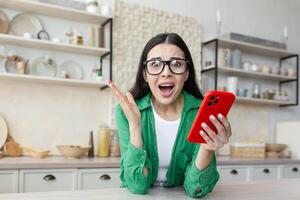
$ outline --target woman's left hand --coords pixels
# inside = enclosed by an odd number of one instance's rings
[[[216,119],[216,116],[212,115],[209,118],[210,120],[216,128],[217,129],[217,133],[212,130],[206,123],[202,123],[201,126],[204,131],[201,130],[199,134],[203,137],[206,142],[206,144],[201,144],[201,147],[206,149],[209,150],[214,151],[222,147],[229,142],[229,139],[232,134],[231,130],[231,126],[229,122],[223,115],[219,113]]]

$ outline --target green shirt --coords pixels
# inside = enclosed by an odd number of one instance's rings
[[[159,162],[153,113],[153,109],[151,105],[151,93],[135,101],[141,113],[141,125],[143,144],[144,144],[142,148],[135,148],[130,142],[130,137],[128,121],[119,104],[116,108],[116,120],[120,141],[121,151],[120,174],[120,178],[122,183],[122,187],[127,187],[132,193],[139,194],[145,194],[157,178]],[[164,187],[183,186],[187,194],[192,197],[201,197],[212,191],[212,190],[219,179],[219,175],[216,166],[216,160],[215,155],[207,168],[203,170],[199,170],[195,165],[195,161],[200,145],[189,143],[186,139],[190,128],[196,115],[202,100],[196,98],[192,95],[184,91],[183,90],[184,105],[176,138],[172,151],[171,159],[166,176],[167,181]],[[146,178],[142,172],[144,167],[148,168],[148,174]]]

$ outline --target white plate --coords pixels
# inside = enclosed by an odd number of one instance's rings
[[[43,56],[39,57],[38,57],[31,62],[30,63],[30,74],[40,76],[51,77],[55,77],[55,76],[57,72],[56,62],[51,58],[51,62],[44,62],[45,57]]]
[[[8,132],[7,126],[2,116],[0,114],[0,149],[2,148],[6,141],[7,140]]]
[[[74,61],[69,60],[64,62],[60,65],[59,75],[60,75],[64,72],[67,76],[68,74],[68,78],[73,79],[79,79],[79,80],[83,79],[84,74],[82,66],[78,63]]]
[[[17,15],[11,20],[10,25],[10,32],[11,34],[23,37],[24,33],[30,33],[36,38],[38,33],[42,30],[43,30],[43,27],[39,19],[35,16],[30,14],[22,13]]]

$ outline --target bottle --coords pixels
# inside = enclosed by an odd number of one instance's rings
[[[116,131],[114,131],[112,136],[110,150],[110,156],[113,157],[118,157],[120,156],[120,152],[119,139]]]
[[[110,152],[110,132],[109,128],[105,125],[101,125],[99,128],[98,133],[98,156],[101,157],[108,157]]]
[[[95,46],[95,29],[93,24],[91,24],[88,31],[88,37],[89,35],[88,42],[88,46],[93,47]]]
[[[91,146],[91,147],[88,152],[88,157],[94,157],[94,148],[93,135],[93,131],[90,131],[89,145]]]

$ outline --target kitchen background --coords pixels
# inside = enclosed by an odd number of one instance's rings
[[[297,35],[300,31],[298,24],[300,4],[298,0],[264,0],[260,1],[234,0],[223,1],[219,0],[206,1],[202,0],[173,0],[171,6],[168,0],[154,0],[150,1],[142,0],[108,1],[98,1],[116,8],[112,14],[114,19],[113,36],[113,79],[123,91],[129,89],[133,82],[134,68],[137,64],[141,50],[146,41],[155,34],[167,30],[181,33],[190,46],[198,72],[200,68],[200,42],[216,37],[216,14],[219,9],[222,21],[221,33],[234,32],[277,41],[281,41],[284,27],[288,27],[288,50],[299,54],[300,44]],[[88,144],[90,129],[96,132],[100,123],[104,122],[115,128],[113,112],[115,101],[111,96],[109,89],[101,90],[94,88],[23,82],[0,79],[0,114],[5,118],[12,136],[21,144],[51,150],[51,154],[58,154],[55,145],[60,144]],[[299,107],[281,107],[258,104],[251,104],[235,103],[229,117],[232,123],[233,135],[232,141],[256,141],[275,142],[276,123],[283,121],[300,120]],[[98,62],[99,57],[48,51],[43,51],[6,45],[0,45],[2,53],[14,50],[25,58],[35,58],[44,54],[49,54],[54,57],[58,65],[66,60],[75,60],[85,67],[85,79],[92,79],[92,67]],[[42,21],[44,26],[52,37],[58,37],[63,40],[66,32],[70,26],[82,33],[83,38],[87,38],[90,24],[77,22],[37,15]],[[19,12],[1,8],[8,16],[10,20]],[[103,69],[104,73],[104,79],[108,78],[107,69]],[[2,60],[0,69],[3,71],[4,62]],[[189,26],[183,27],[184,19]],[[224,148],[223,153],[228,153],[228,148]],[[147,12],[148,17],[141,17]],[[160,17],[165,20],[156,21]],[[142,26],[148,23],[152,26]],[[248,82],[250,88],[253,82]]]

